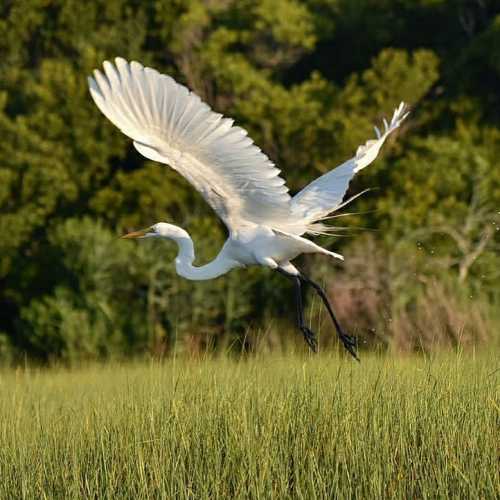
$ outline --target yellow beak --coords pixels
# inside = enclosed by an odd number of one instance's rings
[[[145,236],[148,232],[149,227],[148,229],[140,230],[128,233],[120,237],[123,239],[140,238]]]

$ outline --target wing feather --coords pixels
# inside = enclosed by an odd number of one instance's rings
[[[204,197],[232,230],[245,223],[268,224],[272,221],[286,220],[290,215],[290,197],[284,180],[279,175],[280,171],[253,142],[244,129],[233,125],[234,121],[214,112],[195,94],[169,77],[133,61],[129,63],[118,57],[113,64],[107,61],[103,65],[103,72],[96,70],[89,79],[90,92],[97,106],[109,120],[134,141],[135,148],[147,158],[167,164],[184,176]]]
[[[383,144],[389,135],[399,127],[408,114],[405,103],[401,103],[395,111],[389,124],[384,118],[384,134],[375,126],[376,139],[368,141],[357,149],[355,156],[331,171],[318,178],[294,196],[291,202],[292,211],[295,215],[304,217],[307,224],[314,223],[345,204],[342,201],[347,191],[350,182],[355,174],[375,160]]]
[[[390,123],[383,119],[384,131],[374,126],[376,138],[359,147],[354,157],[309,184],[292,199],[279,170],[255,144],[244,129],[234,125],[234,121],[215,112],[196,95],[170,77],[150,68],[146,68],[134,61],[130,63],[118,57],[113,64],[107,61],[103,63],[103,72],[96,70],[89,79],[90,92],[97,106],[110,121],[131,138],[136,149],[147,158],[169,165],[187,179],[202,195],[232,231],[244,224],[260,224],[297,234],[318,232],[318,221],[341,206],[351,180],[355,174],[375,159],[387,137],[398,128],[407,115],[404,102],[395,110]]]

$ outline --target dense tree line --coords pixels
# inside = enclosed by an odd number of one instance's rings
[[[155,0],[143,2],[135,0],[4,0],[0,12],[0,360],[27,356],[46,361],[167,353],[175,348],[195,352],[205,349],[284,349],[292,338],[293,302],[288,282],[261,269],[237,271],[212,282],[190,283],[176,277],[172,263],[176,250],[163,242],[136,244],[116,240],[123,231],[170,220],[191,232],[201,263],[215,256],[225,237],[225,230],[198,194],[175,172],[142,158],[125,138],[98,112],[88,94],[86,76],[104,60],[120,56],[150,65],[186,84],[219,111],[234,118],[283,171],[292,192],[344,161],[373,134],[373,127],[402,100],[412,104],[412,115],[395,139],[385,146],[382,157],[353,182],[352,193],[375,187],[343,211],[353,214],[333,220],[342,237],[323,238],[322,243],[346,254],[346,264],[339,266],[322,258],[306,258],[299,264],[324,282],[350,330],[365,339],[367,347],[426,349],[481,341],[498,335],[500,191],[500,4],[493,0]],[[311,303],[308,317],[321,332],[325,346],[333,337],[316,303]]]

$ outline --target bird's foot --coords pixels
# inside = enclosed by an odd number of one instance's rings
[[[308,328],[304,326],[305,327],[301,327],[301,330],[303,334],[304,338],[306,342],[310,348],[314,353],[317,353],[318,347],[318,345],[316,337],[314,333]]]
[[[355,359],[359,362],[360,362],[360,360],[358,356],[356,351],[357,349],[357,341],[356,337],[349,335],[345,334],[344,332],[340,331],[339,333],[339,337],[342,342],[344,346]]]

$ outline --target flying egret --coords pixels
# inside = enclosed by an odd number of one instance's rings
[[[114,65],[106,60],[103,64],[104,73],[96,69],[88,80],[91,94],[97,106],[108,119],[133,141],[135,148],[146,158],[168,165],[188,180],[227,225],[229,236],[215,260],[200,267],[194,266],[195,254],[192,239],[184,229],[162,221],[142,230],[128,233],[122,238],[164,238],[177,242],[176,272],[188,280],[207,280],[216,278],[235,268],[257,265],[265,266],[294,280],[295,286],[298,326],[312,351],[318,350],[316,336],[304,322],[301,288],[304,283],[311,285],[323,301],[345,348],[357,359],[355,338],[345,333],[339,324],[323,289],[299,271],[290,261],[303,253],[318,253],[343,260],[342,256],[321,247],[301,235],[307,234],[322,234],[329,230],[321,221],[340,207],[352,176],[376,158],[384,141],[401,123],[407,115],[404,102],[395,111],[389,124],[385,119],[383,133],[375,126],[376,138],[359,147],[354,157],[318,178],[291,198],[279,170],[253,142],[243,128],[233,125],[233,121],[215,112],[194,93],[168,76],[138,63],[116,58]]]

